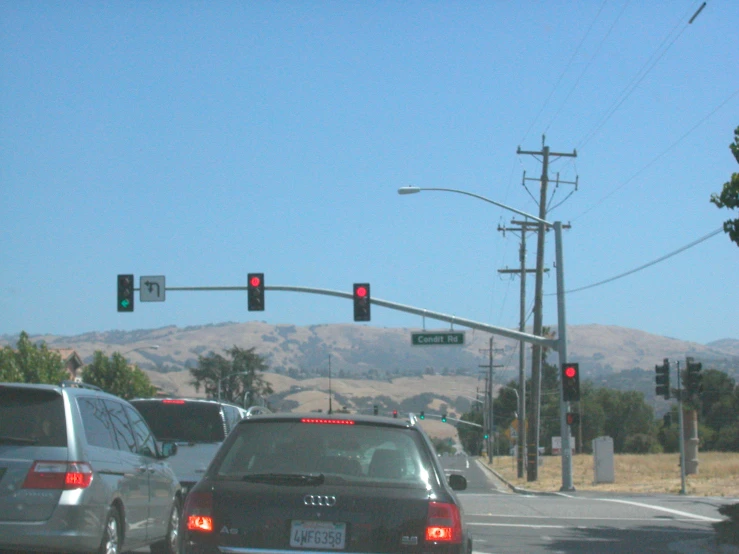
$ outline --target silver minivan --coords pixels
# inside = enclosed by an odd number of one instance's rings
[[[173,554],[181,548],[178,529],[182,506],[181,490],[177,478],[165,459],[177,450],[173,443],[159,445],[142,416],[126,401],[89,385],[66,381],[61,386],[34,384],[0,383],[0,550],[59,552],[96,552],[112,554],[149,546],[152,553]]]
[[[249,410],[228,402],[201,398],[158,397],[132,399],[131,402],[147,421],[159,441],[173,441],[177,446],[177,453],[169,461],[183,488],[183,498],[204,474],[214,455],[225,438],[242,418],[250,416]],[[259,410],[270,412],[265,407]]]

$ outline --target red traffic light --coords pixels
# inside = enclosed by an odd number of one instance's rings
[[[361,298],[365,298],[366,297],[368,293],[367,289],[363,286],[358,286],[355,291],[356,295]]]
[[[563,363],[561,367],[561,381],[564,402],[579,401],[580,399],[579,370],[579,363]]]
[[[393,410],[393,412],[392,413],[394,418],[397,418],[398,413],[397,410]]]
[[[251,277],[249,282],[252,287],[259,287],[261,283],[261,277],[256,275],[251,276]]]

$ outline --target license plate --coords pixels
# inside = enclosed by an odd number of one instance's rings
[[[345,548],[346,523],[333,522],[298,521],[293,521],[291,527],[290,547],[315,548],[337,550],[341,550]]]

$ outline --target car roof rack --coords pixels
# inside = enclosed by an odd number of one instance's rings
[[[77,388],[82,388],[104,392],[104,390],[97,386],[85,383],[81,381],[73,380],[65,380],[60,383],[63,388],[70,388],[68,387]]]

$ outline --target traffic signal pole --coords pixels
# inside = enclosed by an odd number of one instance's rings
[[[678,400],[679,437],[680,462],[681,480],[681,489],[680,494],[684,495],[686,494],[685,481],[686,476],[685,465],[685,453],[684,430],[684,418],[682,400],[682,388],[680,370],[680,362],[677,360]]]

